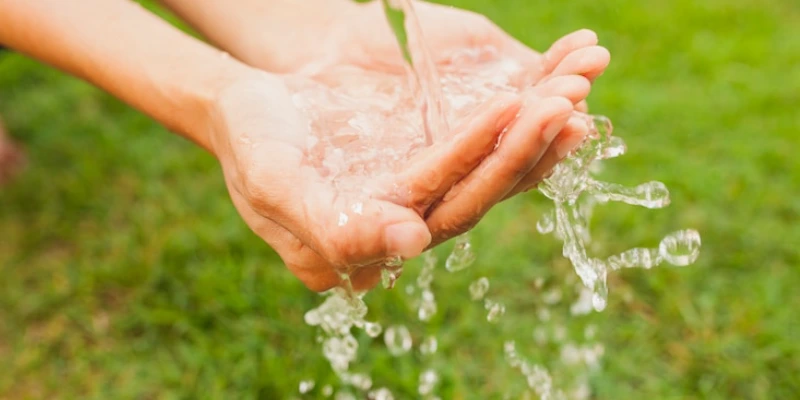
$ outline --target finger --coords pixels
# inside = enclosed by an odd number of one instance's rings
[[[547,73],[543,55],[535,51],[504,32],[502,32],[503,36],[500,42],[504,43],[504,47],[501,51],[505,56],[513,58],[520,63],[520,70],[511,77],[511,84],[520,89],[531,86]]]
[[[410,160],[408,169],[386,184],[387,199],[414,209],[423,216],[431,204],[439,199],[455,184],[466,176],[496,147],[499,136],[518,115],[521,105],[521,100],[519,96],[504,94],[496,97],[478,110],[460,127],[455,130],[456,134],[453,138],[439,143]]]
[[[567,55],[555,68],[550,75],[552,76],[571,75],[582,75],[591,81],[595,79],[603,73],[610,63],[610,53],[604,47],[598,46],[592,46],[577,50]]]
[[[251,163],[242,185],[244,189],[241,194],[258,214],[279,224],[337,268],[366,265],[396,256],[406,259],[417,256],[429,243],[430,235],[424,222],[418,213],[394,203],[360,194],[339,193],[332,182],[322,179],[312,165],[303,165],[302,154],[284,145],[263,153],[261,158],[269,160],[265,163]]]
[[[555,136],[563,127],[574,107],[570,101],[562,97],[552,97],[529,101],[524,107],[519,119],[515,121],[501,141],[497,149],[466,178],[457,184],[433,210],[425,220],[433,236],[432,244],[437,244],[465,231],[472,228],[489,209],[506,195],[533,167],[548,147]]]
[[[547,97],[562,96],[567,98],[574,104],[579,104],[584,101],[591,91],[591,84],[585,77],[577,75],[569,75],[565,76],[559,76],[537,85],[530,90],[540,97]]]
[[[232,200],[239,214],[254,233],[263,239],[276,251],[290,271],[310,289],[316,291],[325,291],[339,284],[341,280],[335,268],[312,249],[306,245],[290,232],[275,222],[261,215],[251,207],[242,196],[232,195]],[[229,185],[229,189],[233,195],[235,190]]]
[[[537,164],[504,198],[507,199],[515,195],[529,190],[536,187],[552,170],[558,163],[562,160],[577,146],[582,143],[589,131],[589,127],[584,118],[577,116],[572,116],[550,146]]]
[[[557,40],[543,55],[543,60],[545,73],[551,73],[567,56],[575,51],[580,49],[597,45],[598,38],[596,33],[587,29],[583,29],[571,33]]]
[[[306,245],[296,236],[279,224],[262,216],[250,207],[243,197],[233,196],[234,204],[240,214],[254,233],[265,240],[279,255],[289,270],[305,285],[311,290],[319,292],[325,291],[342,284],[341,274],[352,271],[350,278],[353,289],[358,291],[367,290],[377,285],[380,280],[381,264],[352,269],[336,267],[309,246]]]
[[[575,109],[578,112],[584,113],[588,113],[589,108],[586,100],[584,100],[576,104]]]
[[[304,205],[298,205],[292,212],[291,227],[286,227],[299,238],[310,246],[329,262],[338,268],[358,267],[382,262],[390,258],[397,257],[408,259],[418,256],[429,244],[431,237],[426,225],[419,214],[408,208],[387,201],[375,199],[364,199],[360,197],[334,195],[329,185],[318,185],[308,189],[305,195],[311,199]]]
[[[513,39],[505,41],[510,44],[507,47],[506,53],[518,60],[522,65],[522,71],[519,75],[512,78],[512,83],[517,87],[522,89],[535,84],[548,75],[560,64],[567,55],[582,48],[594,46],[598,43],[597,35],[591,30],[584,29],[569,34],[556,41],[547,51],[540,55]]]

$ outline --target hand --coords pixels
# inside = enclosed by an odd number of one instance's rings
[[[499,51],[500,55],[517,59],[525,68],[526,73],[518,82],[521,87],[533,85],[545,79],[565,75],[581,75],[592,81],[603,73],[609,62],[609,55],[607,50],[597,45],[598,41],[596,34],[588,30],[581,30],[560,38],[543,55],[535,52],[506,33],[483,15],[460,9],[415,0],[414,5],[423,33],[425,43],[437,64],[448,64],[454,52],[468,48],[493,47]],[[264,68],[286,72],[318,72],[340,64],[356,65],[366,69],[400,73],[404,73],[404,61],[396,39],[389,28],[381,1],[373,1],[369,3],[342,8],[339,14],[314,27],[308,26],[303,30],[315,39],[302,41],[307,46],[297,47],[290,44],[271,54],[254,54],[245,56],[248,61]]]
[[[523,114],[511,130],[537,131],[533,145],[544,144],[562,128],[571,110],[571,103],[562,98],[542,98],[532,94],[523,98],[510,95],[496,98],[470,118],[466,124],[455,129],[458,140],[438,143],[416,154],[409,164],[409,169],[387,181],[372,182],[372,196],[340,192],[319,174],[305,151],[308,123],[294,107],[284,82],[280,78],[264,73],[258,73],[233,83],[219,94],[211,110],[209,138],[213,151],[221,162],[227,186],[236,208],[250,227],[276,250],[291,271],[313,290],[325,290],[341,283],[340,273],[349,273],[355,289],[369,289],[379,281],[381,267],[392,257],[410,258],[420,254],[431,242],[431,234],[423,218],[433,203],[492,152],[500,134],[511,122],[519,111]],[[352,205],[361,203],[360,212],[352,212]],[[346,223],[340,223],[341,212],[347,215]]]
[[[415,6],[427,45],[438,64],[447,64],[455,51],[468,47],[494,46],[502,56],[516,58],[524,67],[525,73],[515,82],[533,98],[553,97],[562,99],[549,102],[551,109],[526,107],[527,113],[522,115],[494,152],[473,171],[456,185],[426,217],[434,245],[472,228],[491,207],[498,202],[535,187],[555,165],[583,140],[588,128],[583,117],[570,115],[572,110],[587,111],[585,99],[590,90],[590,83],[603,73],[609,62],[609,52],[598,45],[596,33],[586,30],[577,31],[558,40],[543,54],[536,53],[507,34],[482,15],[458,9],[416,1]],[[326,30],[316,35],[318,46],[304,46],[278,51],[280,58],[272,57],[261,62],[258,56],[246,57],[255,63],[289,72],[314,74],[342,65],[354,65],[370,70],[403,73],[403,60],[395,38],[388,27],[382,6],[378,0],[368,4],[351,7],[322,26]],[[563,128],[552,133],[551,127],[540,125],[540,121],[551,121]]]
[[[480,15],[455,9],[423,3],[416,3],[427,41],[435,54],[449,55],[454,50],[467,46],[491,45],[525,65],[528,72],[518,79],[519,86],[536,83],[524,91],[520,114],[496,149],[490,153],[473,169],[469,169],[449,180],[455,184],[451,191],[442,192],[443,185],[435,185],[438,190],[426,192],[426,204],[437,203],[419,208],[411,202],[398,201],[404,205],[409,205],[424,217],[432,237],[430,247],[470,228],[497,202],[532,187],[585,136],[587,127],[580,119],[570,117],[576,106],[579,110],[590,89],[590,81],[601,74],[608,62],[608,51],[596,46],[597,39],[593,32],[581,31],[562,38],[542,55],[525,47]],[[266,5],[258,0],[241,0],[235,8],[212,0],[166,0],[169,6],[224,49],[250,65],[275,72],[313,74],[353,65],[378,71],[401,71],[402,59],[379,3],[359,5],[349,0],[310,0],[303,2],[276,2]],[[323,263],[300,261],[284,250],[285,260],[296,271],[305,263],[314,271]],[[335,221],[335,215],[326,215],[325,221]],[[337,236],[343,242],[349,240],[348,236]],[[312,250],[325,253],[320,245]],[[301,240],[303,235],[288,229]],[[310,284],[316,289],[326,284]],[[328,259],[336,259],[334,250]],[[437,62],[448,62],[447,56]],[[444,170],[451,166],[442,162]]]

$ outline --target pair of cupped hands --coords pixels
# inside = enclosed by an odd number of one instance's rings
[[[597,35],[585,29],[560,38],[545,53],[538,53],[521,44],[480,14],[426,3],[415,4],[426,42],[435,58],[468,47],[493,46],[504,56],[513,57],[525,66],[525,76],[520,79],[521,95],[500,95],[478,108],[461,126],[454,127],[452,139],[436,143],[414,155],[406,169],[384,185],[405,190],[378,190],[369,199],[339,192],[310,164],[305,149],[309,126],[294,106],[281,74],[307,74],[349,66],[389,73],[403,71],[403,59],[378,1],[358,8],[332,21],[310,46],[290,46],[270,54],[233,54],[263,71],[227,86],[218,96],[211,118],[211,145],[222,166],[226,183],[236,208],[251,229],[275,249],[291,271],[312,290],[323,291],[341,284],[340,271],[347,271],[356,290],[372,288],[380,279],[380,271],[388,259],[408,259],[472,228],[496,203],[535,187],[561,159],[583,140],[589,128],[573,111],[584,111],[592,80],[602,74],[609,62],[609,51],[597,45]],[[355,203],[363,204],[359,213],[349,213],[348,223],[339,225],[339,214]]]

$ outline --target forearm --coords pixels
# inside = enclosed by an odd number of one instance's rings
[[[210,40],[236,57],[252,66],[275,72],[287,72],[288,65],[295,66],[308,60],[298,60],[297,57],[314,57],[313,50],[324,46],[319,45],[326,39],[326,27],[330,25],[332,20],[358,6],[354,0],[236,0],[229,2],[214,0],[160,0],[163,4],[181,17]],[[308,48],[308,52],[297,51]]]
[[[249,69],[235,61],[221,57],[218,51],[170,26],[135,3],[125,0],[0,0],[0,43],[36,58],[93,83],[154,118],[170,129],[187,137],[210,151],[210,145],[203,125],[207,107],[217,91],[227,82]]]

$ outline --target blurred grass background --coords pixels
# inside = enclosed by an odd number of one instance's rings
[[[557,357],[556,348],[535,345],[534,328],[564,326],[573,338],[593,323],[606,354],[590,381],[595,399],[787,399],[800,397],[800,282],[799,263],[800,163],[796,154],[800,127],[800,4],[792,0],[705,0],[606,1],[454,0],[452,4],[482,12],[532,47],[542,49],[565,32],[585,27],[596,30],[614,58],[610,70],[599,80],[590,99],[593,112],[610,116],[629,145],[629,154],[606,164],[604,179],[631,184],[653,179],[664,181],[672,190],[673,206],[657,212],[610,204],[597,209],[593,228],[599,253],[608,254],[634,245],[653,246],[667,232],[690,227],[701,231],[704,247],[696,267],[625,271],[611,277],[609,308],[603,313],[570,319],[567,305],[575,300],[574,275],[561,257],[556,240],[536,234],[535,222],[547,203],[534,193],[496,208],[474,233],[478,264],[455,276],[440,271],[435,286],[441,310],[429,326],[419,326],[408,307],[402,279],[398,290],[369,294],[370,317],[384,323],[407,323],[415,333],[438,332],[441,350],[433,362],[414,355],[391,359],[378,343],[369,345],[357,369],[370,372],[376,384],[391,387],[397,398],[416,398],[417,375],[422,365],[435,365],[442,375],[441,398],[497,398],[524,385],[523,378],[502,362],[502,339],[516,337],[522,353],[547,365]],[[191,398],[292,398],[301,379],[315,379],[318,387],[335,380],[301,315],[321,301],[287,273],[274,253],[245,227],[230,204],[215,160],[99,90],[17,55],[0,54],[0,111],[13,135],[27,148],[31,166],[0,195],[0,398],[186,399]],[[499,325],[488,325],[478,304],[469,302],[466,285],[480,275],[492,277],[490,296],[504,300],[510,310]],[[547,323],[536,318],[543,289],[561,291],[564,299]],[[544,278],[545,289],[533,288],[535,279]]]

